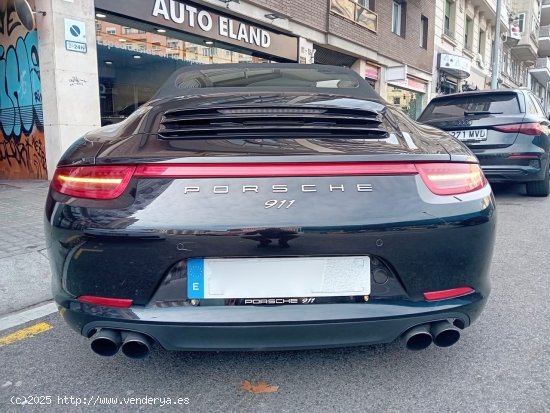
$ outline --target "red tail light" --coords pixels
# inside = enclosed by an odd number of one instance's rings
[[[123,193],[133,174],[136,166],[83,166],[81,167],[61,167],[57,169],[52,180],[52,188],[58,192],[67,195],[80,198],[107,200],[116,198]]]
[[[518,124],[514,124],[494,126],[493,128],[498,131],[508,133],[521,133],[529,135],[539,135],[543,133],[542,127],[540,123],[522,123]]]
[[[89,304],[99,305],[103,306],[123,308],[128,308],[132,305],[133,301],[132,299],[127,299],[113,298],[93,296],[78,296],[78,301]]]
[[[415,175],[419,173],[430,190],[437,195],[454,195],[473,191],[482,188],[487,182],[478,164],[450,163],[421,163],[417,164],[400,162],[336,162],[334,163],[297,163],[235,164],[147,164],[137,165],[62,167],[57,169],[52,182],[52,188],[59,193],[80,198],[107,200],[116,198],[122,194],[133,176],[141,178],[197,178],[220,177],[268,177],[317,176],[350,176]]]
[[[466,295],[475,291],[470,287],[460,287],[452,289],[429,292],[423,293],[425,300],[429,301],[433,301],[447,299],[454,298]]]
[[[432,193],[439,195],[455,195],[474,191],[483,188],[486,183],[486,179],[479,165],[477,164],[455,163],[427,163],[416,165],[418,171],[424,182]]]

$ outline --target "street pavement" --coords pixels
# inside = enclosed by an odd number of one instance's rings
[[[492,292],[488,305],[478,321],[464,331],[461,340],[450,348],[431,347],[421,352],[407,351],[400,342],[370,347],[283,352],[233,353],[168,352],[156,347],[149,358],[142,360],[127,359],[120,353],[111,358],[103,358],[92,353],[87,340],[69,329],[56,313],[0,332],[0,412],[32,412],[36,411],[69,412],[157,411],[232,412],[454,412],[550,412],[550,323],[548,319],[550,307],[549,255],[550,199],[526,197],[523,186],[495,186],[498,211],[498,230],[492,270]],[[274,393],[252,394],[240,388],[243,380],[262,381],[279,388]],[[33,259],[44,243],[20,241],[22,253],[16,256],[21,260]],[[24,328],[34,328],[37,334],[25,339],[19,337]],[[36,249],[25,252],[24,244],[37,245]],[[182,405],[165,404],[179,399]],[[6,203],[0,191],[0,202]]]
[[[0,316],[43,302],[51,298],[49,262],[46,256],[44,234],[43,214],[45,199],[49,183],[45,180],[27,181],[0,181]]]

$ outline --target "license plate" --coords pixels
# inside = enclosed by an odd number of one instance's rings
[[[188,299],[224,299],[229,298],[320,297],[370,295],[370,258],[366,256],[349,256],[347,257],[264,258],[243,258],[189,259],[187,268],[188,272]]]
[[[472,130],[451,131],[447,132],[454,137],[462,141],[485,141],[487,138],[487,129],[474,129]]]

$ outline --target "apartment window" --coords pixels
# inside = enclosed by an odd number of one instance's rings
[[[427,17],[422,15],[421,17],[420,34],[420,47],[427,49],[428,45],[428,19]]]
[[[450,0],[446,0],[445,4],[444,27],[444,34],[450,37],[454,38],[455,15],[455,5],[454,1]]]
[[[114,27],[110,27],[106,28],[106,33],[111,35],[115,35],[116,33],[116,28]]]
[[[375,11],[375,0],[358,0],[357,3],[361,6],[371,11]]]
[[[393,1],[392,10],[392,32],[400,36],[405,37],[405,28],[406,18],[405,20],[406,12],[406,3],[401,3],[401,1]]]
[[[480,29],[479,31],[478,48],[478,52],[482,57],[483,58],[485,57],[486,41],[486,36],[485,31],[484,31]]]
[[[401,4],[398,3],[394,1],[393,3],[392,10],[392,32],[398,35],[402,34],[401,33],[400,31],[401,27]]]
[[[473,25],[473,21],[470,17],[466,16],[465,22],[464,41],[464,47],[467,49],[472,50]]]
[[[525,28],[525,13],[519,13],[516,19],[517,24],[519,28],[519,32],[522,33],[524,32]]]

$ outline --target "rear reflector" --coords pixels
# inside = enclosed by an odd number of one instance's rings
[[[453,163],[428,163],[424,164],[417,164],[416,166],[421,177],[432,193],[439,195],[455,195],[474,191],[483,188],[486,184],[486,179],[479,165],[477,164]]]
[[[433,301],[447,299],[454,298],[466,295],[475,291],[470,287],[460,287],[456,288],[447,290],[428,292],[423,293],[425,300],[429,301]]]
[[[123,308],[128,308],[132,305],[133,301],[132,299],[126,299],[112,298],[92,296],[78,296],[78,301],[89,304],[99,305],[103,306]]]
[[[543,133],[541,123],[520,123],[516,124],[502,125],[494,126],[493,128],[498,131],[508,133],[521,133],[529,135],[539,135]]]
[[[61,167],[57,169],[51,183],[53,189],[58,192],[67,195],[79,198],[106,200],[117,198],[123,193],[135,170],[135,166],[83,166],[81,167]]]
[[[508,159],[537,159],[539,158],[538,155],[511,155],[506,158]]]

